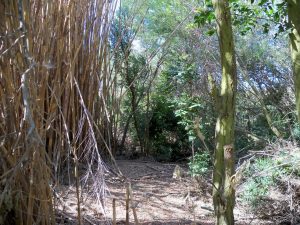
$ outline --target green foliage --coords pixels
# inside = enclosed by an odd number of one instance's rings
[[[183,127],[179,122],[178,118],[176,117],[171,103],[166,97],[167,96],[158,95],[154,96],[153,109],[153,114],[150,122],[149,131],[149,135],[151,142],[151,147],[152,153],[157,160],[164,161],[176,160],[183,156],[184,152],[181,150],[188,149],[187,144],[186,136],[186,132]]]
[[[253,10],[249,5],[247,2],[239,1],[235,0],[231,0],[229,1],[232,14],[232,25],[238,27],[239,32],[241,35],[245,35],[248,31],[252,30],[252,28],[256,26],[256,17],[258,13],[258,10]],[[210,0],[205,0],[202,7],[200,7],[196,10],[196,14],[194,17],[194,21],[199,27],[203,27],[206,24],[211,24],[215,21],[215,17],[214,10],[212,3]],[[214,29],[210,29],[206,34],[210,36],[214,34],[217,31]]]
[[[275,160],[276,165],[280,167],[284,172],[286,174],[292,174],[296,176],[300,176],[300,168],[299,164],[300,160],[300,153],[298,148],[296,147],[289,151],[282,151],[279,155]]]
[[[245,186],[245,189],[241,197],[242,197],[242,201],[248,204],[252,207],[254,208],[258,206],[263,200],[264,196],[265,198],[269,192],[270,185],[273,183],[271,179],[269,177],[265,178],[260,178],[251,179],[250,182],[249,180]]]
[[[199,99],[195,97],[190,97],[185,93],[183,93],[179,98],[175,99],[172,101],[175,115],[179,118],[179,122],[178,123],[184,126],[184,127],[187,132],[189,141],[192,141],[196,139],[196,135],[194,131],[194,118],[198,116],[201,109],[202,111],[203,109],[203,105],[201,105]],[[203,128],[203,126],[199,128]]]
[[[217,86],[220,82],[220,69],[216,62],[219,56],[216,50],[218,43],[216,37],[208,37],[202,34],[213,35],[215,32],[215,19],[214,10],[211,0],[197,1],[183,3],[182,1],[154,0],[145,1],[134,4],[134,0],[126,0],[122,2],[123,14],[119,13],[112,30],[114,34],[110,41],[114,48],[123,32],[125,36],[123,45],[125,45],[135,32],[139,31],[135,37],[144,52],[148,54],[159,49],[157,54],[150,63],[155,64],[164,54],[163,63],[150,88],[150,106],[149,110],[150,128],[150,142],[153,153],[166,160],[187,156],[191,153],[191,141],[195,143],[195,148],[203,149],[202,143],[197,138],[193,127],[195,118],[200,117],[200,130],[204,135],[209,149],[214,149],[214,132],[216,116],[214,110],[214,104],[208,93],[206,78],[208,72],[214,75]],[[258,0],[250,1],[229,0],[233,24],[236,35],[236,49],[238,62],[248,75],[250,81],[262,95],[261,99],[265,103],[272,120],[272,124],[282,133],[284,138],[291,136],[298,141],[300,137],[300,129],[294,119],[287,116],[293,109],[293,97],[287,87],[291,87],[291,79],[287,79],[291,65],[287,59],[289,54],[287,41],[272,38],[278,30],[285,26],[286,5],[285,1]],[[238,136],[235,140],[236,148],[239,155],[246,153],[248,149],[262,149],[268,140],[274,140],[275,136],[272,132],[256,95],[241,74],[238,66],[239,73],[237,105],[237,132]],[[128,79],[133,81],[138,98],[149,89],[143,87],[146,73],[134,78],[143,67],[147,67],[149,63],[135,56],[132,50],[130,58]],[[140,133],[147,129],[145,118],[145,100],[143,97],[136,110]],[[123,99],[122,112],[126,115],[130,114],[130,92]],[[126,70],[120,70],[121,75],[119,81],[123,87],[128,85],[123,74]],[[191,9],[197,7],[194,17],[185,18]],[[130,126],[132,140],[136,139],[136,131]],[[115,57],[124,57],[121,50]],[[131,18],[134,26],[130,28]],[[127,121],[121,118],[123,124]],[[121,23],[126,19],[128,23]],[[193,22],[193,26],[188,25]],[[197,29],[197,25],[202,27]]]
[[[241,34],[245,34],[247,31],[251,30],[259,24],[263,29],[261,30],[266,34],[272,32],[276,38],[279,34],[290,30],[290,25],[287,19],[287,5],[286,1],[261,0],[258,1],[250,0],[250,5],[245,6],[245,5],[236,2],[234,5],[234,11],[238,12],[241,23],[236,20],[236,22],[239,26],[247,29],[242,29]]]
[[[152,139],[152,155],[157,159],[155,160],[162,161],[170,161],[172,158],[172,152],[175,150],[171,147],[176,147],[171,145],[165,142],[165,139],[163,135],[160,135],[156,138]]]
[[[203,175],[207,172],[210,167],[210,153],[206,151],[202,151],[204,152],[197,152],[194,157],[194,158],[191,157],[188,164],[190,173],[193,177],[196,176]]]
[[[292,137],[297,140],[300,140],[300,127],[299,123],[296,122],[293,127],[292,132]]]
[[[119,53],[114,55],[115,59],[116,60],[120,60],[120,56],[123,55],[123,58],[125,53],[128,50],[129,44],[134,37],[135,32],[133,27],[129,27],[126,23],[127,20],[130,20],[130,15],[129,17],[130,12],[128,7],[123,6],[122,8],[117,11],[117,15],[114,20],[111,27],[111,31],[109,36],[109,40],[112,48],[111,49],[117,48],[118,52]]]
[[[232,17],[232,23],[234,27],[236,27],[238,32],[242,35],[246,35],[250,31],[251,31],[258,26],[262,27],[262,31],[266,34],[272,31],[272,32],[276,38],[279,34],[288,31],[290,31],[291,27],[287,19],[287,5],[286,1],[261,0],[257,1],[252,0],[246,1],[231,0],[229,1]],[[202,27],[206,24],[210,24],[215,21],[215,17],[212,2],[209,0],[205,0],[202,7],[201,7],[196,10],[196,14],[194,18],[194,22],[200,27]],[[207,33],[208,35],[212,35],[216,32],[214,29],[210,29]]]
[[[247,180],[245,183],[245,188],[241,196],[242,201],[248,204],[253,208],[257,207],[269,193],[270,187],[275,184],[277,178],[278,180],[284,172],[278,167],[274,167],[274,162],[269,158],[259,158],[255,160],[255,161],[248,170],[246,174]]]
[[[210,7],[200,8],[199,7],[196,11],[197,14],[194,16],[194,20],[195,22],[199,27],[202,26],[207,23],[210,24],[215,18],[214,12],[212,6],[208,6]]]
[[[241,200],[245,203],[250,205],[254,209],[268,196],[272,187],[275,188],[280,180],[285,177],[293,175],[298,176],[300,175],[300,169],[299,165],[300,157],[299,150],[295,146],[289,150],[284,147],[280,147],[280,145],[276,146],[278,153],[271,157],[265,157],[257,158],[249,168],[246,172],[246,181],[244,184],[244,189],[241,195]]]
[[[236,140],[239,144],[238,148],[245,148],[249,144],[248,148],[260,149],[264,147],[262,141],[258,142],[259,146],[256,145],[255,140],[248,135],[249,134],[259,137],[263,140],[272,140],[276,138],[267,121],[262,106],[261,102],[265,105],[272,121],[272,125],[276,127],[285,138],[291,137],[291,131],[290,126],[295,123],[296,119],[291,113],[293,107],[293,97],[288,88],[292,86],[291,80],[286,78],[290,67],[289,63],[283,63],[289,56],[287,41],[285,40],[274,39],[268,35],[248,33],[246,36],[238,36],[236,42],[237,48],[237,52],[242,68],[249,80],[245,80],[243,75],[241,76],[238,83],[239,89],[237,101],[237,118],[238,128],[246,132],[241,133],[242,137]],[[252,87],[256,88],[257,92],[256,94]]]
[[[211,36],[215,34],[216,33],[216,29],[213,27],[211,27],[211,25],[215,20],[215,16],[213,6],[211,1],[209,0],[205,0],[203,3],[205,4],[201,7],[197,8],[196,13],[194,17],[194,23],[197,24],[198,27],[202,27],[205,25],[210,25],[207,27],[209,27],[207,31],[205,33],[206,35]]]
[[[185,53],[172,53],[171,56],[172,61],[170,61],[167,65],[166,69],[164,71],[165,81],[172,85],[173,86],[173,90],[171,91],[178,91],[182,92],[184,88],[189,87],[189,89],[191,85],[195,80],[196,82],[196,68],[197,68],[195,63],[191,57],[191,56]]]
[[[260,11],[256,9],[251,9],[249,5],[247,2],[235,1],[231,1],[232,16],[233,26],[237,27],[238,32],[242,35],[245,35],[255,27],[256,27],[257,23],[257,15]]]

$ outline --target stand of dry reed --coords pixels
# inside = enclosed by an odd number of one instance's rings
[[[1,0],[0,5],[0,160],[0,224],[55,224],[53,197],[52,195],[65,169],[74,171],[78,198],[80,193],[80,187],[93,173],[93,192],[101,203],[105,190],[103,184],[105,168],[100,155],[103,148],[109,148],[114,135],[115,113],[116,107],[108,107],[108,103],[117,105],[117,95],[115,74],[110,69],[108,36],[113,15],[116,8],[116,1],[106,0],[59,0],[55,1],[39,0]],[[89,163],[97,161],[96,168],[88,170],[84,180],[80,183],[78,175],[78,162]],[[78,201],[78,223],[81,224],[80,207],[80,201]]]

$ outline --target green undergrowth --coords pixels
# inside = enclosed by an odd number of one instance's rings
[[[266,198],[270,198],[270,191],[275,189],[278,190],[282,189],[282,181],[286,180],[292,177],[299,178],[300,180],[300,151],[298,147],[291,144],[287,146],[281,146],[277,144],[270,149],[266,150],[262,155],[256,157],[253,161],[249,168],[245,172],[245,179],[242,185],[242,190],[240,196],[241,202],[248,205],[253,209],[255,209],[264,202]]]
[[[202,151],[204,152],[198,152],[193,156],[195,157],[191,157],[190,160],[188,164],[189,168],[189,172],[193,177],[198,176],[202,176],[206,174],[211,166],[210,163],[210,153],[206,151]]]

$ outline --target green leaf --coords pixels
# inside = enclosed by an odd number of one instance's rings
[[[188,137],[189,142],[191,142],[196,139],[196,137],[191,135]]]
[[[214,29],[210,29],[212,30],[209,30],[205,33],[209,36],[211,36],[215,34],[216,32],[216,30]]]
[[[267,3],[268,0],[261,0],[258,4],[259,6],[263,6],[266,2]]]
[[[263,27],[263,32],[266,34],[269,32],[270,24],[266,23],[262,25]]]

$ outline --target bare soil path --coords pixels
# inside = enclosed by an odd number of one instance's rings
[[[197,224],[211,224],[207,222],[211,216],[211,212],[200,207],[210,207],[211,204],[209,196],[201,196],[201,192],[197,187],[197,182],[193,181],[190,177],[184,176],[180,178],[173,178],[173,172],[176,164],[165,164],[157,162],[133,161],[118,161],[118,164],[123,174],[130,180],[132,187],[135,206],[139,220],[145,224],[192,224],[193,221]],[[117,199],[117,221],[125,221],[125,186],[112,183],[108,183],[109,188],[111,193],[111,197]],[[181,168],[186,171],[185,167],[181,165]],[[130,215],[132,219],[134,217]]]
[[[117,177],[109,175],[106,180],[107,187],[109,191],[109,195],[106,199],[106,210],[105,217],[93,199],[86,198],[81,207],[82,216],[84,224],[110,224],[112,220],[112,201],[116,198],[116,212],[117,224],[125,224],[126,213],[125,204],[125,198],[126,186],[130,181],[133,194],[133,202],[132,207],[135,208],[140,225],[158,225],[162,224],[169,225],[210,225],[214,224],[214,220],[212,212],[212,205],[210,193],[211,188],[205,181],[200,184],[191,177],[187,175],[187,168],[183,165],[179,165],[185,172],[183,177],[179,178],[173,178],[174,167],[179,164],[171,163],[162,163],[150,161],[134,160],[118,160],[117,162],[120,169],[127,180],[125,181]],[[72,224],[76,223],[77,203],[74,187],[66,186],[61,188],[61,193],[65,193],[58,211],[62,214],[61,219],[58,219],[58,224]],[[235,212],[237,224],[243,225],[250,224],[254,225],[259,224],[268,224],[252,220],[250,215],[237,208]],[[134,224],[134,217],[131,209],[130,212],[130,224]],[[83,197],[88,196],[83,189]]]

